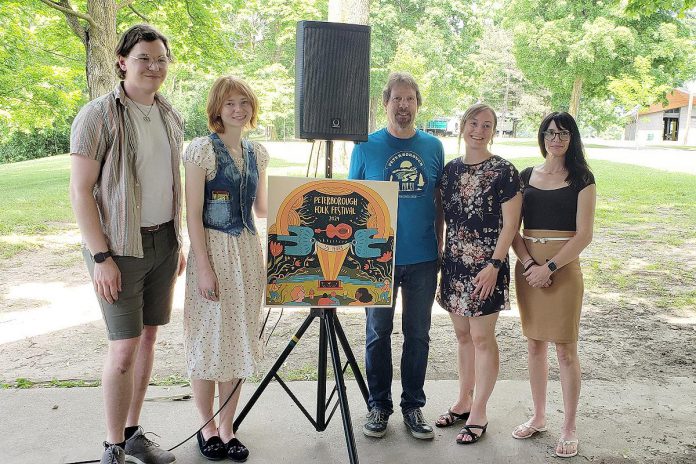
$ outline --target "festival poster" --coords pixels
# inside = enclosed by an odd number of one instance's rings
[[[392,182],[321,179],[269,176],[269,201],[266,306],[279,306],[335,307],[342,306],[391,306],[393,295],[394,254],[398,199],[398,183]]]

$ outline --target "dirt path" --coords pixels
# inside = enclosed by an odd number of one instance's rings
[[[42,248],[22,253],[10,261],[0,262],[0,363],[3,367],[0,382],[12,383],[19,377],[41,382],[57,379],[98,380],[106,342],[101,317],[79,250],[79,235],[72,229],[60,235],[46,237]],[[671,377],[696,378],[696,360],[674,346],[696,347],[696,313],[693,309],[674,313],[657,310],[659,296],[648,292],[636,293],[636,287],[612,290],[588,284],[581,328],[580,355],[584,379],[618,382],[628,379],[659,383]],[[185,375],[182,334],[183,279],[179,279],[172,322],[162,329],[159,339],[154,375],[160,381],[170,378],[183,379]],[[497,330],[501,356],[500,379],[526,379],[526,343],[521,331],[517,312],[515,308],[500,317]],[[455,341],[449,315],[436,305],[433,315],[428,379],[456,379]],[[283,368],[292,379],[308,378],[315,374],[319,324],[313,324]],[[640,250],[616,244],[611,235],[598,231],[594,242],[583,258],[590,263],[610,252],[630,264],[647,253],[671,253],[659,245],[646,243]],[[270,340],[259,372],[265,372],[281,352],[306,316],[306,311],[286,309]],[[362,365],[364,340],[364,315],[362,310],[346,310],[339,311],[340,319],[358,360]],[[692,247],[692,255],[680,253],[682,260],[673,264],[685,270],[692,279],[685,285],[696,288],[696,247]],[[397,320],[394,337],[394,364],[397,377],[402,338]],[[649,287],[651,279],[661,281],[662,275],[644,271],[643,283]],[[280,310],[273,310],[270,315],[267,334],[280,316]],[[551,378],[558,378],[557,362],[551,361]],[[683,291],[684,283],[677,282],[674,292]]]
[[[651,228],[647,239],[641,238],[639,247],[624,231],[598,228],[592,244],[583,254],[582,259],[587,278],[579,348],[583,379],[608,384],[600,393],[585,391],[582,414],[599,424],[609,424],[625,437],[633,461],[617,456],[597,462],[688,462],[696,447],[690,429],[680,428],[673,415],[681,406],[674,404],[665,409],[646,407],[637,396],[635,407],[621,410],[624,414],[614,414],[612,405],[620,385],[637,384],[656,395],[671,385],[696,385],[696,361],[693,348],[696,344],[696,308],[688,295],[696,295],[696,238],[677,250],[661,237],[690,232]],[[100,377],[106,342],[102,320],[80,252],[78,230],[69,223],[56,235],[30,238],[39,242],[36,249],[22,252],[10,260],[0,261],[0,383],[13,385],[19,378],[49,384],[53,379],[97,381]],[[180,279],[177,285],[172,322],[160,331],[153,379],[160,384],[185,382],[182,316],[184,280]],[[500,379],[527,381],[526,343],[521,331],[517,310],[501,314],[497,327],[501,364]],[[449,316],[437,305],[434,309],[427,379],[457,379],[455,340]],[[306,309],[285,310],[279,321],[280,310],[272,310],[266,334],[278,322],[259,368],[259,375],[263,375],[285,347],[306,316]],[[281,374],[287,380],[312,379],[316,374],[318,326],[315,322],[309,329],[283,367]],[[360,309],[339,311],[340,320],[360,365],[364,357],[364,314]],[[402,338],[398,311],[393,340],[395,377],[399,378],[399,357]],[[656,414],[671,425],[647,431],[646,420]],[[558,380],[557,361],[551,359],[550,378]],[[664,169],[689,172],[690,166],[674,164]],[[517,151],[518,156],[532,156],[532,151]]]

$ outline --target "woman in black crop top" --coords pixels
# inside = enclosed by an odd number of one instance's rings
[[[523,170],[521,174],[523,185],[523,233],[514,239],[513,248],[518,257],[515,273],[517,297],[524,335],[528,338],[528,358],[534,413],[530,419],[512,432],[514,438],[525,439],[546,430],[546,397],[548,373],[547,351],[549,342],[555,343],[559,365],[564,404],[564,420],[556,450],[558,457],[569,457],[577,455],[576,415],[579,398],[581,378],[577,349],[578,334],[583,292],[583,281],[578,256],[591,241],[594,218],[596,193],[593,176],[587,164],[577,124],[569,113],[551,113],[542,121],[538,134],[538,143],[545,161],[541,165]]]

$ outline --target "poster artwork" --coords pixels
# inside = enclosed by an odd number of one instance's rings
[[[269,201],[266,306],[299,306],[326,307],[349,306],[391,306],[393,295],[394,252],[398,197],[398,184],[393,182],[355,181],[270,176],[269,181]]]

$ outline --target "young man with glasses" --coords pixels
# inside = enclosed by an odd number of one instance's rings
[[[147,438],[138,423],[154,360],[154,348],[158,326],[169,323],[175,281],[186,265],[180,249],[181,186],[179,164],[183,142],[183,122],[181,117],[157,91],[165,80],[171,56],[167,38],[148,25],[135,25],[123,33],[116,50],[116,72],[121,80],[113,91],[88,103],[74,119],[71,134],[71,173],[70,192],[73,208],[83,239],[83,255],[90,273],[106,325],[109,342],[102,377],[107,435],[101,464],[122,464],[126,461],[142,464],[170,464],[177,461],[172,453],[164,450]]]
[[[427,400],[423,389],[427,364],[432,307],[437,283],[438,261],[438,241],[442,234],[436,232],[436,198],[444,164],[443,144],[435,137],[415,128],[415,119],[422,101],[418,86],[413,77],[405,73],[391,73],[383,92],[383,103],[388,119],[387,127],[369,135],[368,141],[356,145],[352,153],[349,172],[349,179],[391,181],[399,183],[398,215],[395,271],[393,296],[401,287],[402,303],[402,331],[404,339],[401,361],[401,381],[403,390],[400,405],[404,421],[412,436],[421,439],[433,439],[434,435],[432,427],[426,423],[421,410]],[[370,409],[363,431],[366,436],[379,438],[385,435],[389,416],[393,411],[391,391],[392,375],[391,335],[393,327],[394,304],[389,308],[367,308],[365,367],[370,396],[368,401]]]

